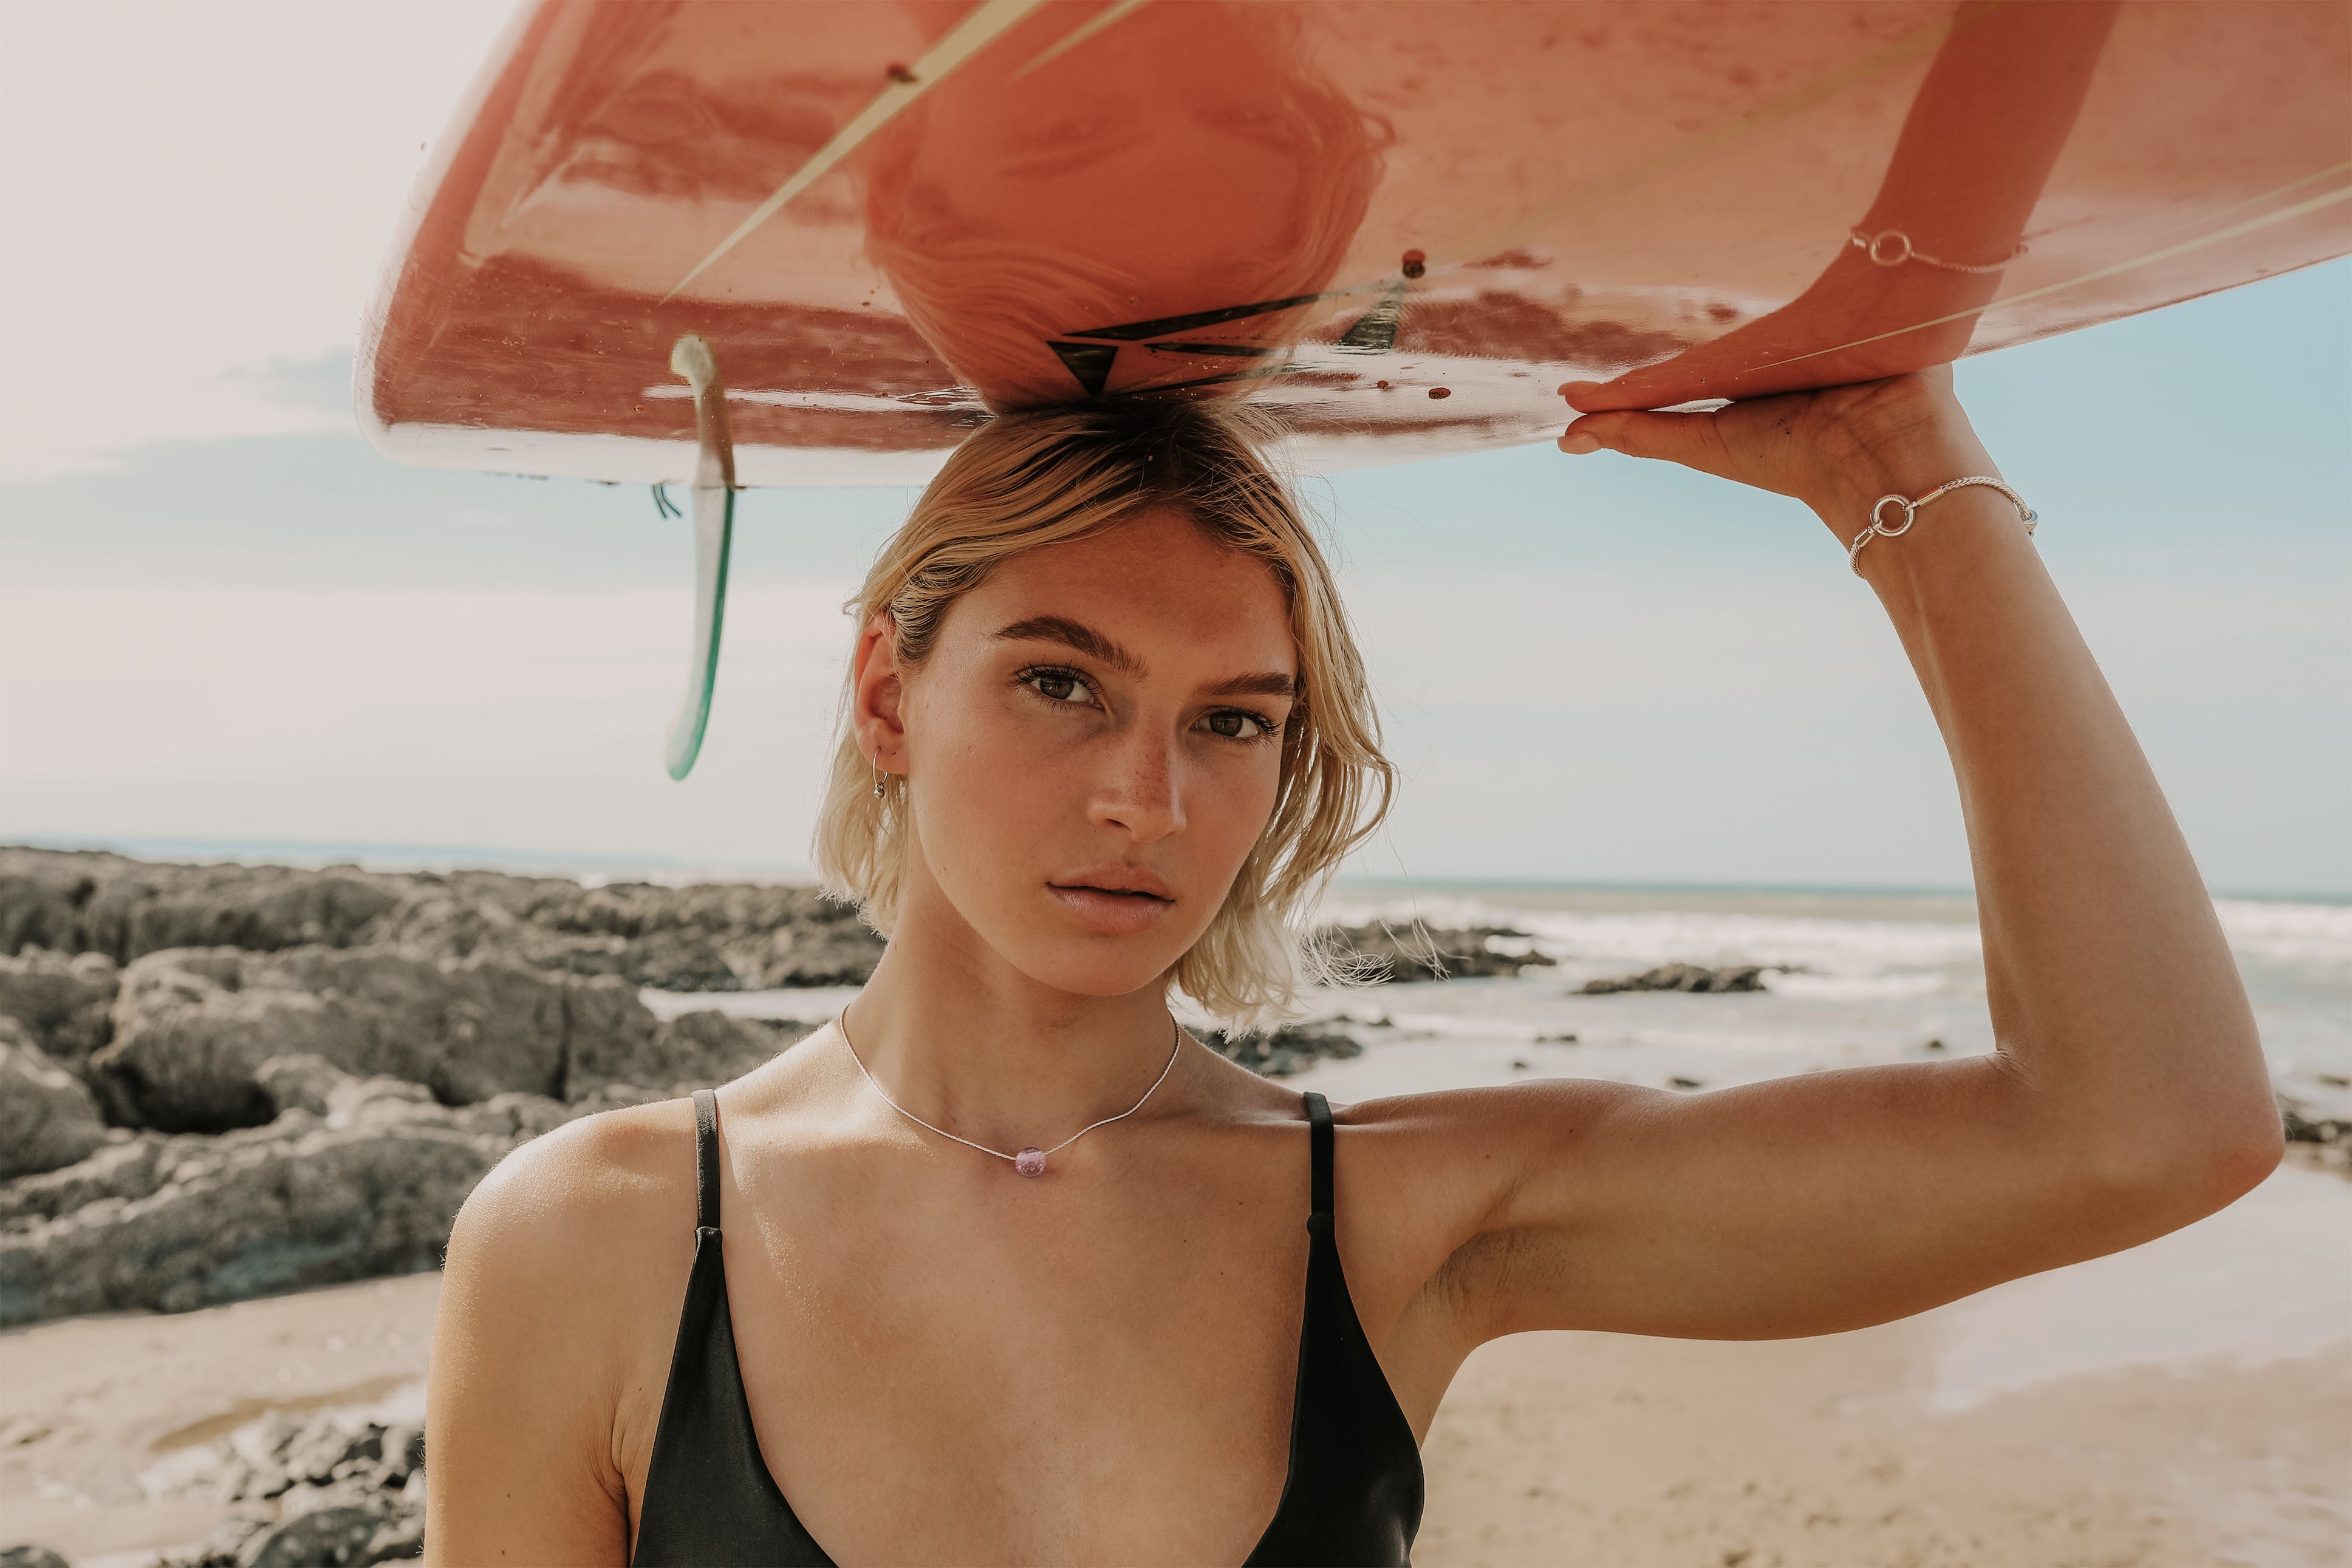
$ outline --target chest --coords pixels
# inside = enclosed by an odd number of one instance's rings
[[[913,1191],[881,1182],[761,1195],[755,1180],[727,1221],[725,1253],[738,1364],[762,1457],[803,1524],[837,1561],[1240,1561],[1276,1512],[1286,1477],[1309,1249],[1306,1194],[1193,1179],[1033,1183],[1001,1179]]]

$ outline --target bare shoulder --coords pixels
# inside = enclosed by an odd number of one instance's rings
[[[589,1116],[519,1147],[484,1179],[461,1210],[451,1239],[433,1347],[427,1443],[442,1461],[428,1474],[434,1554],[443,1561],[494,1557],[525,1545],[580,1563],[621,1560],[628,1539],[628,1484],[657,1419],[667,1362],[693,1249],[692,1104],[677,1100]]]
[[[1412,1093],[1358,1103],[1335,1112],[1341,1132],[1338,1156],[1347,1181],[1361,1183],[1385,1207],[1408,1201],[1452,1216],[1462,1240],[1506,1208],[1512,1195],[1537,1169],[1549,1167],[1580,1148],[1597,1156],[1605,1146],[1601,1134],[1627,1117],[1642,1117],[1675,1099],[1660,1092],[1609,1081],[1549,1078],[1505,1085]]]
[[[1580,1146],[1596,1154],[1605,1145],[1601,1131],[1615,1119],[1644,1109],[1652,1092],[1604,1081],[1561,1079],[1400,1095],[1347,1104],[1335,1110],[1340,1233],[1352,1283],[1365,1274],[1364,1296],[1386,1296],[1397,1312],[1444,1284],[1441,1276],[1478,1237],[1506,1223],[1519,1192],[1541,1172],[1556,1169]]]
[[[663,1249],[691,1257],[694,1197],[691,1102],[677,1100],[598,1113],[574,1122],[516,1148],[480,1183],[459,1213],[451,1246],[451,1268],[463,1264],[514,1283],[562,1284],[568,1277],[608,1281],[615,1256],[650,1260]],[[665,1234],[675,1245],[659,1249]]]
[[[673,1101],[590,1115],[528,1143],[507,1156],[474,1190],[457,1218],[449,1246],[440,1325],[525,1362],[559,1355],[566,1383],[593,1382],[601,1402],[613,1402],[649,1353],[664,1353],[693,1251],[694,1184],[691,1103]]]

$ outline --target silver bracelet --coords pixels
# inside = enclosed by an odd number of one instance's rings
[[[1982,265],[1966,264],[1935,257],[1916,250],[1906,232],[1893,226],[1873,235],[1856,226],[1848,232],[1852,245],[1864,250],[1872,262],[1883,267],[1895,267],[1914,261],[1928,267],[1961,274],[1983,275],[2000,272],[2027,250],[2025,244],[2021,242],[2010,256],[1996,263]]]
[[[1919,509],[1953,490],[1967,486],[1985,486],[2001,492],[2017,508],[2027,535],[2034,533],[2039,517],[2012,488],[1998,478],[1987,476],[1968,476],[1949,481],[1914,500],[1896,493],[1881,497],[1870,510],[1870,525],[1855,536],[1849,548],[1849,564],[1855,576],[1861,576],[1858,557],[1864,545],[1874,537],[1897,537],[1908,531]],[[1900,508],[1900,522],[1890,528],[1882,519],[1882,513],[1890,503]]]

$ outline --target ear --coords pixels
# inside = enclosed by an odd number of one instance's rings
[[[851,723],[862,750],[883,772],[906,772],[902,671],[896,654],[895,623],[887,612],[878,612],[868,621],[854,653]]]

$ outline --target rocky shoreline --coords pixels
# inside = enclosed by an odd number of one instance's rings
[[[0,848],[0,1327],[98,1311],[189,1309],[262,1294],[436,1267],[457,1207],[484,1173],[520,1143],[583,1115],[677,1095],[740,1076],[809,1030],[699,1009],[658,1019],[639,992],[706,993],[862,983],[883,946],[848,907],[811,888],[751,884],[593,886],[553,877],[145,862],[110,854]],[[1517,973],[1554,964],[1523,931],[1429,926],[1333,926],[1318,935],[1326,951],[1364,978],[1402,983]],[[1350,1029],[1326,1020],[1254,1038],[1205,1034],[1206,1042],[1251,1070],[1276,1077],[1362,1049]],[[1762,988],[1764,970],[1674,965],[1582,984],[1580,991],[1747,992]],[[2352,1155],[2352,1126],[2286,1103],[2288,1134],[2335,1164]]]
[[[183,1311],[276,1291],[436,1267],[457,1209],[481,1176],[521,1142],[595,1112],[670,1097],[740,1076],[809,1030],[700,1009],[657,1020],[639,989],[707,993],[863,983],[883,946],[848,907],[808,888],[749,884],[591,886],[554,877],[151,863],[113,854],[0,848],[0,1327],[106,1310]],[[1549,964],[1503,930],[1435,931],[1417,926],[1333,928],[1324,942],[1354,967],[1407,982]],[[1253,1071],[1280,1076],[1361,1048],[1343,1029],[1308,1024],[1256,1038],[1206,1033],[1205,1042]]]

